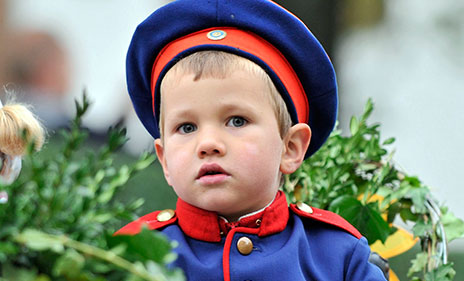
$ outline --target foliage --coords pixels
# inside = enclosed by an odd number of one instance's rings
[[[464,222],[456,217],[443,206],[438,211],[436,201],[432,196],[429,188],[416,177],[408,175],[393,162],[393,152],[389,153],[387,147],[395,142],[393,137],[382,142],[378,124],[368,125],[367,120],[373,110],[373,102],[369,99],[360,118],[352,117],[350,124],[350,136],[342,136],[341,131],[335,130],[326,143],[317,153],[303,163],[299,170],[286,178],[284,189],[291,202],[302,201],[318,208],[327,209],[340,214],[358,229],[368,239],[369,245],[378,240],[385,242],[388,236],[396,231],[392,221],[399,219],[413,225],[414,235],[421,238],[423,251],[412,262],[409,273],[411,280],[452,280],[455,274],[451,263],[446,263],[446,243],[464,235]]]
[[[165,265],[176,257],[171,250],[174,245],[159,233],[145,230],[140,234],[132,237],[111,236],[121,223],[135,218],[134,211],[144,203],[141,198],[125,205],[115,200],[127,181],[139,171],[145,169],[153,163],[154,155],[144,154],[134,163],[117,167],[114,163],[114,153],[126,142],[125,129],[111,128],[108,134],[108,143],[96,151],[82,149],[89,134],[81,128],[81,118],[90,106],[85,95],[82,103],[76,102],[76,116],[69,129],[61,132],[63,143],[61,149],[49,159],[43,155],[30,153],[23,160],[23,172],[17,181],[8,186],[0,186],[0,190],[7,191],[9,201],[0,205],[0,280],[36,281],[59,280],[125,280],[129,281],[150,280],[184,280],[183,275],[179,270],[167,270]],[[148,244],[151,251],[137,251]]]

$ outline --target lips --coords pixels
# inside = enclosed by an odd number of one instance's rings
[[[197,179],[198,179],[204,176],[216,175],[223,174],[228,175],[228,174],[220,165],[213,163],[207,163],[209,164],[204,164],[202,165],[197,177]]]
[[[207,163],[202,165],[199,171],[196,179],[202,183],[205,184],[216,184],[220,183],[230,176],[220,165],[213,163]]]

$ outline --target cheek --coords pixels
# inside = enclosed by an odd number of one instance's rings
[[[246,156],[245,157],[248,155],[250,157],[258,156],[261,154],[260,147],[255,143],[246,143],[243,147],[243,151],[242,156]]]
[[[252,141],[242,144],[240,148],[240,163],[249,163],[255,165],[280,165],[280,160],[282,147],[282,143],[277,141],[271,142],[268,141],[260,143],[252,140]]]
[[[175,179],[177,173],[182,173],[181,171],[185,172],[185,168],[183,167],[187,167],[189,166],[191,162],[190,157],[191,159],[191,153],[189,153],[185,150],[179,149],[173,149],[171,150],[167,150],[165,156],[167,160],[166,163],[167,169],[169,170],[172,180],[176,180]]]

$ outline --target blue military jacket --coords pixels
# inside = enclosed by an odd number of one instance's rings
[[[157,229],[180,244],[175,250],[179,257],[172,265],[182,268],[189,281],[287,281],[312,280],[316,281],[350,280],[359,281],[363,280],[370,281],[385,280],[381,270],[376,266],[368,262],[370,251],[366,239],[353,227],[337,214],[303,205],[288,205],[284,194],[280,191],[273,203],[262,211],[241,218],[238,222],[230,223],[216,214],[195,207],[179,199],[175,212],[171,210],[157,211],[144,216],[120,229],[115,235],[132,235],[139,232],[144,223],[151,229]]]

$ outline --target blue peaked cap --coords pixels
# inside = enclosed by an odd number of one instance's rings
[[[206,50],[220,50],[237,54],[253,61],[265,69],[281,94],[286,104],[294,124],[299,122],[293,101],[277,75],[259,58],[236,48],[211,44],[198,46],[181,53],[167,65],[156,81],[154,112],[151,85],[152,69],[156,58],[163,48],[176,39],[201,30],[214,27],[232,27],[251,32],[261,37],[278,49],[290,64],[304,89],[309,105],[309,111],[308,124],[311,128],[312,134],[310,145],[306,153],[305,158],[309,157],[321,147],[328,137],[336,122],[338,103],[336,78],[332,63],[321,45],[305,25],[295,16],[274,2],[267,0],[178,0],[164,6],[154,12],[138,26],[134,34],[128,51],[126,63],[127,83],[129,93],[136,112],[145,127],[155,139],[160,137],[158,125],[159,115],[159,85],[164,75],[179,59],[197,51]]]

